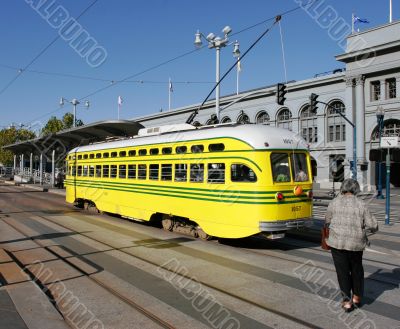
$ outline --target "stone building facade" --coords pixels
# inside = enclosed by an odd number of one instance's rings
[[[357,177],[364,190],[374,190],[376,185],[377,162],[370,160],[370,150],[379,148],[379,137],[376,114],[379,106],[385,110],[383,135],[400,136],[400,21],[350,35],[347,39],[346,53],[336,56],[337,60],[345,65],[345,69],[335,71],[329,74],[301,81],[295,81],[287,83],[287,92],[285,106],[279,106],[276,102],[276,85],[222,97],[220,101],[220,114],[221,122],[236,121],[240,122],[261,123],[285,128],[298,133],[309,143],[315,175],[315,186],[323,188],[331,188],[333,181],[340,182],[346,177],[350,177],[353,160],[353,141],[356,140],[357,166]],[[200,104],[195,104],[186,107],[133,119],[146,127],[185,122],[189,116]],[[209,124],[211,115],[215,113],[215,102],[211,100],[202,107],[194,120],[196,124]],[[391,183],[395,186],[400,186],[400,150],[394,150],[391,166]],[[320,103],[316,111],[309,111],[309,97],[312,92],[319,95],[318,100],[329,105]],[[341,111],[355,126],[355,130],[338,112]],[[356,134],[355,140],[353,134],[354,130]]]

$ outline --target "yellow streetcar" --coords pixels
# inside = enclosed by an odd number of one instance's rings
[[[205,239],[211,237],[240,238],[262,233],[271,238],[283,237],[288,229],[301,227],[311,220],[312,208],[312,183],[310,159],[306,142],[288,130],[262,125],[223,124],[214,126],[196,127],[186,124],[141,129],[136,137],[94,144],[73,149],[67,154],[66,202],[138,220],[159,222],[167,230],[183,231]]]

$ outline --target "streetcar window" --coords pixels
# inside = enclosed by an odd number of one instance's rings
[[[110,178],[116,178],[117,176],[117,165],[111,165],[110,168]]]
[[[270,158],[271,158],[272,173],[274,181],[277,182],[290,182],[291,180],[289,164],[289,159],[288,154],[284,153],[272,153]]]
[[[95,174],[96,177],[101,177],[101,165],[96,165],[96,169]]]
[[[89,167],[89,177],[94,177],[95,169],[96,168],[92,165],[90,166]]]
[[[82,176],[82,166],[78,166],[77,175],[78,176]]]
[[[120,157],[125,157],[126,155],[126,151],[120,151],[119,154]]]
[[[74,176],[76,175],[76,167],[74,166],[72,166],[71,175]]]
[[[95,155],[94,154],[90,154],[89,157],[90,159],[94,159]]]
[[[70,156],[67,158],[70,160],[73,158]]]
[[[117,154],[119,153],[115,152],[111,152],[111,156],[112,158],[117,157]]]
[[[175,181],[187,181],[187,164],[175,164]]]
[[[103,158],[108,158],[109,157],[109,153],[108,152],[104,152],[106,153],[103,153]]]
[[[308,171],[307,166],[306,155],[303,153],[295,153],[291,155],[291,159],[292,171],[294,176],[294,180],[297,182],[301,182],[308,181],[309,179]]]
[[[149,179],[156,180],[158,180],[159,176],[159,164],[150,164],[149,167]]]
[[[135,156],[136,154],[136,150],[129,150],[128,152],[128,156]]]
[[[213,152],[224,151],[225,147],[226,146],[222,143],[217,143],[215,144],[210,144],[208,148],[210,152]]]
[[[88,159],[88,154],[84,154],[83,157],[83,159]]]
[[[212,163],[208,164],[208,182],[211,183],[224,183],[225,181],[225,164],[223,163]]]
[[[119,165],[119,178],[125,179],[126,177],[126,165]]]
[[[162,154],[172,154],[172,148],[170,147],[166,147],[162,148]]]
[[[257,179],[256,175],[252,169],[247,166],[243,164],[232,164],[231,167],[231,180],[234,182],[255,182],[258,180]]]
[[[191,147],[191,152],[194,153],[202,153],[204,150],[204,145],[194,145],[192,146]]]
[[[128,178],[131,179],[135,179],[136,177],[136,165],[128,165]]]
[[[88,167],[89,166],[85,165],[83,167],[83,176],[88,176]]]
[[[144,164],[140,164],[142,165],[138,165],[138,179],[142,179],[142,180],[146,179],[147,173],[147,166]]]
[[[101,158],[101,153],[96,153],[96,158]]]
[[[82,155],[78,155],[78,160],[82,159]]]
[[[139,155],[142,156],[146,155],[147,154],[147,150],[145,149],[140,149],[139,151]]]
[[[109,165],[103,165],[103,178],[109,178]]]
[[[183,154],[187,152],[187,147],[185,146],[177,146],[175,150],[177,154]]]
[[[204,180],[204,164],[191,164],[190,167],[190,181],[193,182],[203,182]]]
[[[172,179],[172,164],[162,164],[161,167],[161,180],[167,181],[171,181]]]
[[[150,154],[153,155],[158,155],[159,153],[159,149],[157,148],[154,148],[150,149]]]

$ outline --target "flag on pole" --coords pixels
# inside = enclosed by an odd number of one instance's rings
[[[169,91],[172,92],[173,92],[173,87],[171,79],[169,79]]]
[[[363,19],[357,16],[353,16],[353,22],[356,23],[364,23],[368,24],[370,23],[367,19]]]
[[[118,106],[121,106],[123,102],[123,100],[121,96],[118,96]]]
[[[238,59],[237,64],[237,71],[240,72],[241,72],[242,68],[241,67],[241,63],[240,59]]]

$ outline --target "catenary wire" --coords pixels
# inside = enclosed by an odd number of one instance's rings
[[[60,37],[58,34],[55,38],[40,51],[26,66],[18,71],[17,75],[12,78],[0,91],[0,95],[1,95],[19,78],[24,72],[27,69],[47,51]],[[86,13],[98,0],[95,0],[88,6],[77,16],[76,21]]]
[[[127,77],[120,80],[115,81],[115,83],[110,84],[106,86],[100,88],[84,96],[79,98],[79,101],[89,97],[93,96],[110,88],[118,84],[119,83],[124,82],[137,76],[148,72],[177,60],[186,56],[190,55],[195,52],[199,51],[206,46],[201,47],[193,50],[177,56],[141,71],[133,74]],[[303,8],[303,6],[308,6],[320,0],[310,0],[308,3],[300,5],[288,10],[283,12],[279,15],[276,15],[267,19],[252,25],[241,30],[235,33],[230,34],[232,35],[236,35],[273,20],[278,16],[282,17],[292,13],[299,10]],[[28,124],[35,121],[54,113],[59,111],[63,107],[58,107],[57,109],[53,110],[31,120]]]

